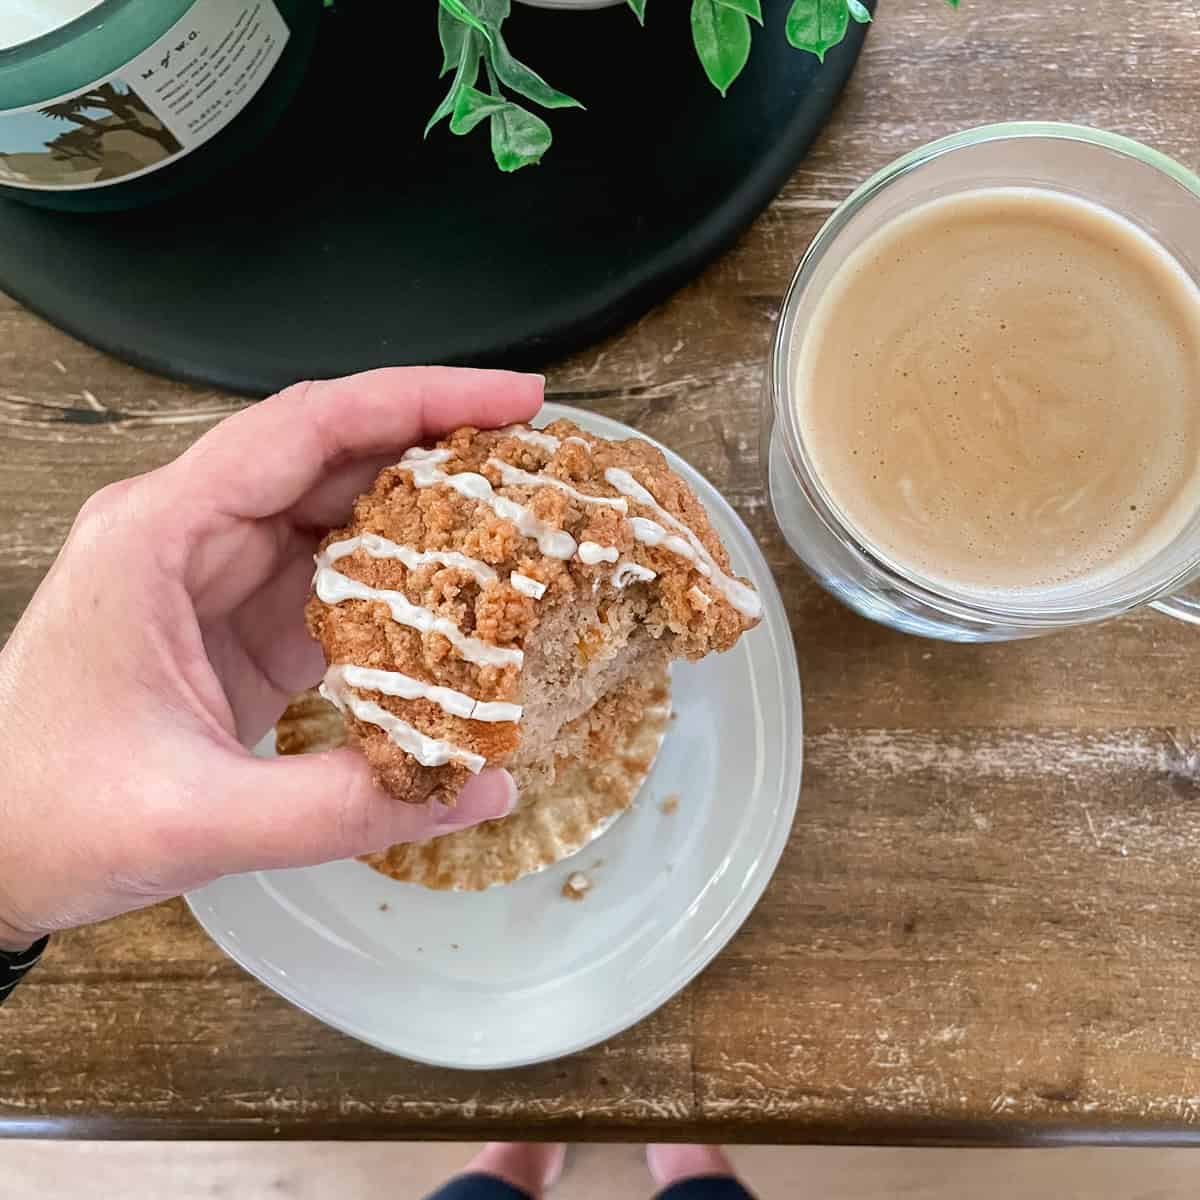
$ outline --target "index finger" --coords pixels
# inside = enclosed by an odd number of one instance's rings
[[[541,405],[545,381],[539,376],[504,371],[433,367],[379,369],[340,379],[297,384],[222,421],[167,468],[194,510],[214,512],[237,518],[258,519],[282,512],[298,502],[335,469],[362,457],[398,452],[419,441],[439,436],[465,425],[491,428],[530,419]]]

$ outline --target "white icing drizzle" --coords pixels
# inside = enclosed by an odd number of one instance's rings
[[[537,446],[552,454],[556,452],[564,444],[576,444],[582,446],[586,451],[591,452],[591,446],[584,438],[574,435],[561,439],[543,431],[534,430],[524,426],[515,425],[503,428],[499,432]]]
[[[693,585],[689,590],[688,595],[692,599],[697,603],[702,610],[706,610],[711,605],[711,598],[697,586]]]
[[[434,563],[459,569],[470,574],[483,586],[497,581],[497,574],[491,567],[481,561],[460,553],[451,551],[437,551],[421,552],[373,533],[364,534],[328,544],[323,553],[326,563],[332,563],[361,549],[373,558],[398,560],[411,571],[423,565]]]
[[[540,600],[546,591],[547,585],[537,580],[518,572],[513,572],[510,576],[510,583],[515,590],[536,600]]]
[[[382,670],[347,664],[330,667],[326,675],[326,683],[332,676],[352,687],[381,693],[407,700],[427,699],[452,716],[488,723],[518,722],[522,715],[522,707],[508,702],[482,701],[450,688],[426,683],[396,671]]]
[[[762,614],[761,600],[752,588],[724,574],[701,541],[689,527],[660,505],[649,491],[628,472],[619,468],[608,468],[605,472],[605,480],[624,496],[655,511],[663,523],[682,534],[682,538],[668,534],[663,525],[643,518],[634,517],[629,521],[636,539],[652,546],[658,545],[692,562],[699,573],[710,580],[732,606],[750,618],[759,618]]]
[[[615,563],[619,557],[619,549],[614,546],[606,546],[590,541],[585,541],[580,543],[578,552],[580,560],[587,565],[595,565],[602,562]]]
[[[426,449],[419,447],[411,447],[402,454],[401,463],[408,464],[411,470],[414,463],[437,464],[446,462],[454,456],[452,451],[447,448],[440,448]]]
[[[561,444],[560,440],[552,435],[522,426],[509,426],[498,431],[505,435],[510,436],[543,449],[552,454],[558,450]]]
[[[320,687],[320,693],[342,711],[349,711],[358,719],[382,729],[393,743],[426,767],[442,766],[450,762],[460,763],[473,773],[478,773],[486,763],[485,758],[446,741],[429,737],[374,702],[357,696],[331,671]]]
[[[624,514],[628,512],[628,505],[625,499],[592,495],[581,492],[566,482],[550,475],[529,473],[497,458],[490,457],[487,464],[499,471],[503,485],[516,486],[550,486],[571,496],[582,503],[587,504],[611,507]]]
[[[649,518],[633,517],[630,521],[631,530],[637,540],[653,547],[660,546],[675,554],[692,562],[697,572],[706,577],[711,576],[711,571],[707,564],[700,560],[691,545],[681,537],[671,533],[663,526]]]
[[[656,572],[631,560],[624,560],[619,563],[612,576],[611,582],[617,589],[623,589],[632,581],[648,582],[656,578]]]
[[[564,560],[570,559],[575,553],[577,545],[573,537],[564,530],[557,529],[536,517],[527,507],[497,494],[486,478],[471,471],[451,475],[441,470],[439,466],[452,456],[448,449],[428,451],[414,448],[406,452],[398,466],[411,472],[415,486],[423,488],[442,483],[467,497],[488,505],[501,518],[511,521],[521,535],[536,540],[541,552],[547,556]]]
[[[411,603],[403,593],[392,590],[375,588],[346,576],[324,561],[326,555],[318,555],[314,587],[317,595],[324,603],[333,604],[352,599],[380,602],[387,605],[395,621],[423,633],[436,632],[445,637],[465,660],[481,665],[494,666],[522,665],[524,656],[522,650],[497,647],[480,639],[463,634],[457,625],[427,608]]]

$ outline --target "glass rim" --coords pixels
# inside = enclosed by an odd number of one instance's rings
[[[848,194],[824,222],[803,253],[783,298],[772,342],[768,380],[775,426],[782,432],[784,455],[798,485],[831,535],[848,546],[901,593],[952,618],[989,621],[1001,619],[1033,629],[1047,630],[1122,613],[1141,605],[1164,599],[1193,580],[1198,562],[1190,562],[1167,579],[1103,604],[1088,603],[1009,605],[1002,596],[969,598],[915,575],[866,543],[838,512],[807,458],[790,392],[790,361],[794,330],[794,313],[813,269],[850,220],[864,205],[896,180],[950,152],[994,141],[1053,139],[1082,142],[1135,159],[1185,188],[1200,204],[1200,176],[1168,156],[1125,135],[1065,122],[1020,121],[987,124],[969,128],[924,144],[886,164]]]
[[[6,46],[0,45],[0,66],[10,65],[58,48],[75,37],[79,33],[93,28],[97,21],[107,18],[108,14],[124,6],[129,0],[98,0],[92,7],[59,25],[24,41]]]

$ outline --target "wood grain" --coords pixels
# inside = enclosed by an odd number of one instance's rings
[[[759,390],[773,316],[802,249],[836,203],[867,174],[922,141],[977,122],[1034,117],[1083,121],[1137,136],[1195,166],[1200,160],[1194,117],[1200,68],[1200,13],[1192,5],[968,0],[958,14],[932,0],[891,0],[883,9],[836,120],[770,210],[722,262],[616,339],[549,369],[551,397],[624,419],[673,446],[713,479],[747,519],[777,574],[796,636],[806,692],[807,766],[798,822],[775,881],[739,938],[685,993],[627,1035],[563,1062],[503,1074],[455,1074],[393,1060],[323,1027],[246,977],[207,942],[178,902],[64,937],[0,1016],[0,1133],[103,1136],[526,1137],[968,1142],[1131,1139],[1200,1142],[1200,935],[1197,931],[1200,758],[1193,631],[1150,613],[1035,642],[979,649],[927,643],[879,629],[842,609],[797,567],[771,525],[756,463]],[[85,348],[0,298],[0,637],[10,630],[87,494],[107,481],[149,469],[175,455],[240,401],[149,377]]]

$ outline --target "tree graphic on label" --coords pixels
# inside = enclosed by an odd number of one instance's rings
[[[44,107],[40,111],[50,118],[74,123],[78,128],[61,134],[47,143],[47,148],[53,158],[89,157],[102,164],[101,178],[118,176],[149,165],[181,149],[180,143],[130,87],[122,91],[114,83],[106,82],[84,93]],[[154,146],[131,145],[121,135],[133,135],[137,138],[148,139]]]

